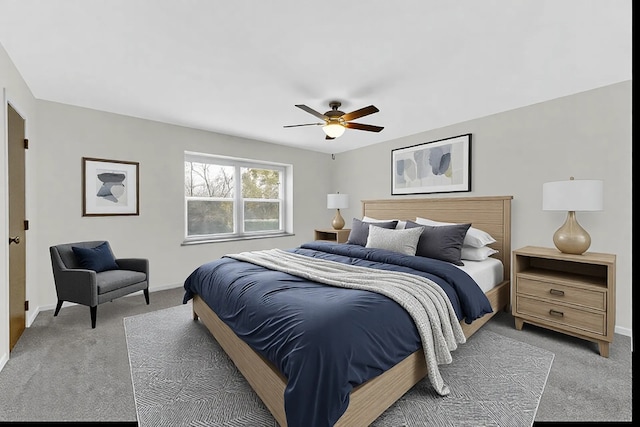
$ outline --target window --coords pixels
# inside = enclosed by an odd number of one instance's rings
[[[286,196],[291,173],[291,165],[286,165],[188,152],[185,153],[185,243],[195,242],[262,237],[269,237],[287,232],[286,219],[289,206]]]

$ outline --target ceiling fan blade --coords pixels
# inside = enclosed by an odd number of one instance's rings
[[[361,117],[375,113],[379,111],[375,106],[371,105],[369,106],[368,106],[352,112],[344,114],[342,117],[345,121],[349,121],[357,119]]]
[[[328,120],[329,118],[323,114],[305,105],[300,104],[295,106],[319,118],[323,120]]]
[[[345,124],[345,127],[353,129],[368,131],[375,132],[379,132],[385,128],[383,127],[372,125],[349,122]]]
[[[302,124],[292,125],[288,125],[282,126],[286,128],[293,127],[307,126],[318,125],[325,125],[326,123],[322,122],[324,123],[312,123]]]

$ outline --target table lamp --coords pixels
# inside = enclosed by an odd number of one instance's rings
[[[591,243],[591,239],[588,233],[579,224],[576,219],[576,211],[601,211],[603,207],[603,180],[575,180],[573,176],[567,181],[548,182],[543,184],[543,211],[568,211],[566,222],[554,233],[553,240],[556,248],[564,253],[580,255],[587,251]]]
[[[345,226],[345,222],[340,213],[340,209],[348,208],[349,204],[348,195],[336,193],[337,194],[327,194],[327,209],[337,209],[336,214],[332,221],[332,227],[336,230],[340,230]]]

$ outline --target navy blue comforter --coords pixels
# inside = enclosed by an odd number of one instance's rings
[[[197,294],[242,339],[256,351],[272,362],[288,380],[284,398],[288,427],[332,427],[347,408],[352,388],[384,372],[421,347],[419,334],[409,314],[393,300],[373,292],[333,287],[245,262],[224,257],[198,267],[185,281],[184,304]],[[405,272],[427,277],[442,287],[449,297],[459,319],[468,323],[492,311],[489,301],[475,282],[464,272],[453,265],[439,260],[401,254],[381,249],[371,249],[356,245],[312,242],[290,250],[294,253],[372,268]]]

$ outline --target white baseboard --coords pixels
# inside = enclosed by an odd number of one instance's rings
[[[38,314],[41,310],[47,310],[45,309],[47,308],[43,309],[40,307],[36,307],[35,310],[30,310],[27,316],[26,322],[26,326],[27,328],[31,326],[35,320]],[[53,308],[55,308],[55,305],[53,305]]]
[[[183,283],[179,283],[175,284],[169,284],[157,287],[151,288],[150,287],[150,292],[154,292],[172,289],[173,289],[185,286],[184,285]]]
[[[632,337],[632,330],[630,329],[617,326],[615,326],[614,331],[615,333],[626,336],[631,337]]]
[[[0,370],[1,372],[4,366],[5,366],[9,359],[9,355],[5,353],[0,358]]]
[[[52,310],[56,308],[56,304],[49,305],[45,305],[37,307],[27,318],[27,327],[30,327],[40,311]],[[178,283],[176,284],[169,284],[156,287],[149,289],[150,293],[183,287],[183,283]],[[632,337],[632,329],[620,327],[615,325],[614,332],[621,335]],[[125,297],[136,295],[143,291],[139,291],[126,296]],[[77,305],[74,303],[66,302],[65,305]],[[0,359],[0,371],[3,361],[3,359]]]
[[[39,306],[29,313],[27,317],[27,327],[31,326],[40,312],[55,309],[56,304],[49,304],[47,305]],[[150,288],[149,291],[150,293],[182,287],[183,286],[182,282],[177,284],[171,284]],[[124,296],[124,298],[136,295],[139,295],[143,291],[140,291]],[[69,302],[65,302],[65,306],[78,305],[75,303]]]

